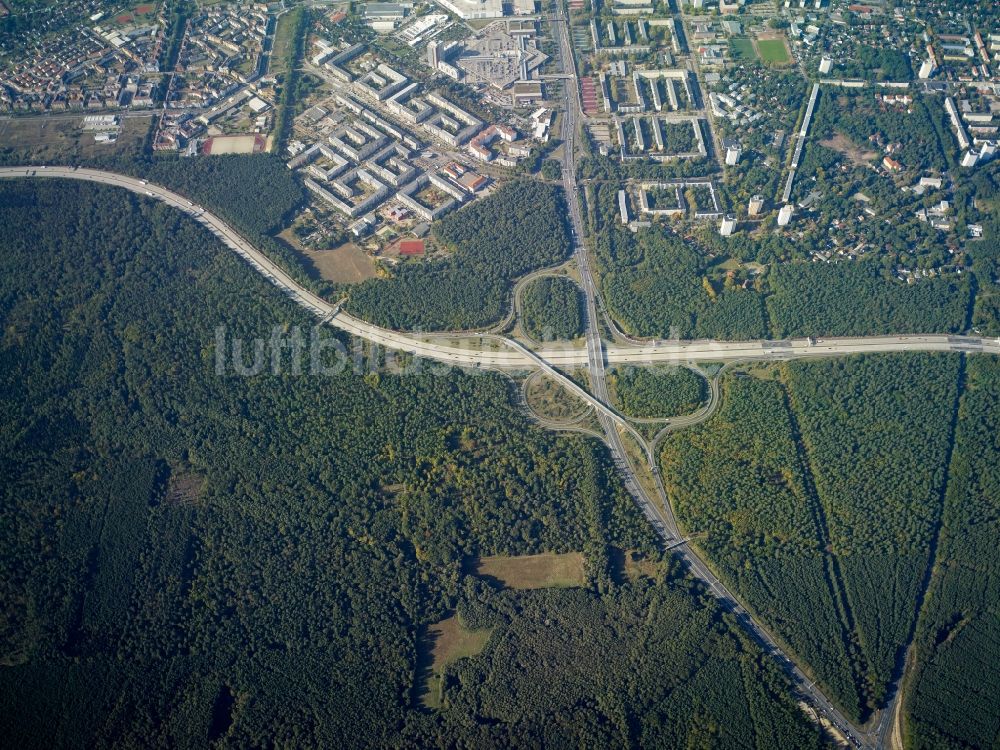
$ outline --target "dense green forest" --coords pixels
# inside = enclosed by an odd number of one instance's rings
[[[597,257],[601,267],[603,286],[611,313],[629,334],[646,337],[703,337],[723,339],[753,339],[767,336],[767,325],[762,296],[752,291],[726,285],[718,290],[706,277],[707,259],[701,251],[676,235],[657,227],[640,230],[637,235],[614,225],[614,221],[605,219],[597,238]]]
[[[350,311],[371,322],[398,329],[450,330],[480,327],[499,320],[507,308],[512,285],[516,278],[536,269],[556,264],[567,257],[570,247],[561,195],[556,188],[534,181],[507,183],[491,195],[445,217],[434,228],[435,238],[454,252],[446,260],[402,264],[390,280],[372,279],[352,288],[348,304]]]
[[[694,412],[706,400],[708,388],[707,380],[687,367],[669,366],[665,367],[630,367],[618,368],[611,373],[614,389],[623,414],[635,417],[659,417],[664,418]]]
[[[240,231],[250,236],[256,243],[284,228],[306,201],[305,189],[294,174],[286,166],[284,160],[275,154],[223,155],[192,159],[170,156],[126,153],[85,160],[66,158],[67,164],[84,164],[89,167],[114,171],[145,179],[171,189],[199,203],[224,218]],[[289,257],[294,258],[295,254],[288,250]],[[262,247],[270,253],[274,248]]]
[[[204,206],[221,217],[289,272],[297,281],[319,293],[332,294],[332,286],[309,271],[298,253],[275,235],[291,222],[294,215],[306,202],[305,189],[281,158],[273,154],[256,154],[251,156],[231,155],[194,159],[168,158],[129,162],[108,167],[136,175],[172,189]],[[265,194],[268,200],[260,200]]]
[[[583,332],[583,297],[577,284],[569,278],[545,276],[528,283],[521,293],[521,308],[523,324],[529,336],[537,340],[563,340],[575,338]]]
[[[779,379],[764,381],[732,375],[726,380],[722,410],[704,426],[669,436],[662,453],[663,475],[680,518],[692,533],[706,535],[698,542],[721,572],[829,688],[846,710],[862,716],[879,703],[909,639],[938,526],[953,428],[960,361],[955,355],[868,356],[782,365]]]
[[[888,47],[875,47],[863,45],[857,48],[857,58],[849,57],[839,62],[838,67],[841,76],[845,78],[863,78],[868,80],[887,81],[909,81],[912,77],[912,71],[909,58],[899,50]]]
[[[767,235],[761,243],[747,234],[721,239],[713,229],[698,233],[697,242],[677,236],[671,230],[656,226],[633,233],[615,225],[613,193],[598,188],[595,213],[596,251],[610,311],[627,332],[637,336],[730,339],[783,338],[792,336],[855,335],[964,331],[970,316],[973,285],[969,275],[926,278],[911,286],[894,280],[876,258],[829,264],[776,261],[796,257],[802,249],[779,235]],[[718,278],[712,255],[773,264],[746,289],[727,278]],[[989,244],[975,250],[983,276],[989,278]],[[977,319],[990,320],[989,300],[981,304]]]
[[[771,293],[766,302],[774,336],[781,338],[792,336],[839,336],[899,333],[932,333],[958,332],[965,329],[971,301],[971,289],[968,277],[923,279],[914,286],[887,280],[876,263],[861,261],[850,263],[826,264],[790,264],[777,266],[767,275]]]
[[[242,230],[259,235],[267,235],[280,230],[306,201],[305,189],[281,158],[272,154],[258,154],[251,157],[232,155],[195,159],[156,159],[134,170],[146,179],[174,190],[202,204],[214,212],[218,211]],[[267,200],[260,199],[266,192]]]
[[[781,383],[729,374],[723,381],[722,407],[710,421],[699,427],[671,434],[664,443],[661,456],[662,476],[679,519],[725,581],[810,668],[812,673],[848,713],[858,717],[862,712],[855,674],[863,669],[849,625],[839,613],[839,592],[830,576],[835,561],[828,555],[825,519],[810,482],[808,466],[796,442],[793,421]]]
[[[817,492],[826,514],[831,552],[838,557],[845,592],[870,670],[868,689],[877,702],[894,673],[911,633],[931,550],[937,537],[955,422],[961,363],[959,355],[909,353],[787,364],[788,387]]]
[[[800,238],[794,238],[778,232],[756,233],[745,231],[739,231],[728,237],[720,236],[715,225],[707,223],[695,230],[699,245],[706,251],[719,256],[730,257],[741,262],[752,262],[764,264],[777,263],[790,260],[807,258],[809,249],[822,242],[821,232],[817,230],[808,231]]]
[[[1000,361],[976,357],[969,360],[966,390],[962,398],[955,448],[945,500],[936,564],[919,622],[914,648],[914,674],[904,685],[905,733],[909,747],[924,749],[995,747],[1000,743],[1000,673],[993,667],[1000,662],[1000,566],[997,549],[1000,503]]]
[[[1000,336],[1000,206],[998,206],[998,218],[990,217],[984,224],[985,237],[976,247],[974,259],[977,284],[977,290],[972,321],[973,326],[987,336]]]
[[[0,311],[6,324],[0,343],[1,548],[4,561],[0,631],[3,733],[16,747],[201,746],[217,740],[231,746],[490,746],[817,747],[819,736],[790,699],[785,680],[706,595],[664,559],[653,578],[624,579],[615,572],[613,549],[635,549],[659,561],[652,537],[597,443],[542,432],[514,407],[512,383],[500,376],[414,366],[403,374],[347,369],[297,371],[288,350],[256,376],[236,376],[237,359],[256,358],[256,340],[294,332],[313,321],[193,222],[164,206],[111,188],[69,183],[0,184]],[[501,591],[464,572],[461,560],[470,555],[544,551],[583,551],[589,583],[579,590]],[[423,628],[456,610],[471,625],[495,628],[482,655],[449,666],[441,711],[426,711],[413,704],[420,672],[418,642]],[[238,339],[252,351],[229,351]]]
[[[145,179],[176,191],[217,214],[282,266],[301,283],[319,293],[334,296],[337,289],[308,268],[298,253],[275,235],[291,222],[296,212],[306,204],[307,196],[301,182],[286,166],[284,160],[275,154],[223,155],[192,159],[169,155],[124,151],[87,159],[68,154],[61,162],[117,172]],[[0,146],[0,163],[33,163],[29,155]]]
[[[974,217],[983,225],[983,238],[972,244],[973,267],[976,277],[977,285],[976,306],[973,317],[973,325],[979,328],[985,335],[1000,336],[1000,163],[995,162],[975,172],[963,189],[967,192],[959,198],[962,205],[969,204],[971,196],[975,196],[973,203],[981,208]]]
[[[413,722],[421,728],[419,747],[442,746],[461,728],[465,747],[633,747],[666,748],[716,747],[761,748],[774,747],[819,748],[816,732],[790,713],[796,711],[780,698],[781,683],[772,664],[748,655],[747,644],[720,627],[716,606],[661,582],[642,579],[603,599],[575,590],[529,592],[516,597],[505,591],[490,608],[476,607],[471,623],[499,626],[483,659],[464,660],[448,670],[446,732],[436,720],[422,716]],[[473,606],[459,607],[459,612],[468,615]],[[468,727],[470,716],[479,726]]]

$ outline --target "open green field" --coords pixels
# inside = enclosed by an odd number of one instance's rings
[[[322,279],[335,283],[352,284],[376,277],[376,270],[373,260],[359,247],[353,243],[346,243],[336,248],[325,250],[318,250],[301,246],[295,239],[293,234],[289,229],[281,232],[281,237],[294,247],[311,265]]]
[[[271,57],[269,73],[274,74],[279,74],[287,72],[292,49],[295,39],[295,33],[297,26],[297,13],[285,13],[278,19],[276,28]]]
[[[747,37],[734,37],[729,40],[730,51],[734,60],[748,61],[749,60],[757,60],[758,57],[753,45],[752,40]]]
[[[765,63],[779,65],[788,64],[791,60],[787,45],[784,39],[757,40],[757,50],[761,58]]]
[[[428,627],[423,643],[428,650],[429,663],[420,701],[426,708],[439,708],[441,704],[441,695],[444,671],[451,664],[461,659],[478,655],[485,647],[494,628],[469,629],[463,624],[457,615],[454,615]]]
[[[517,589],[558,588],[581,586],[585,583],[583,554],[577,553],[569,553],[561,554],[543,553],[543,554],[520,556],[498,556],[482,557],[471,566],[476,575],[495,579],[507,587]]]
[[[636,580],[643,577],[650,578],[655,578],[660,571],[661,565],[657,561],[644,557],[633,551],[627,551],[624,557],[624,569],[627,576],[632,580]]]

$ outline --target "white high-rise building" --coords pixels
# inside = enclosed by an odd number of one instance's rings
[[[918,72],[918,77],[921,79],[928,79],[933,75],[935,68],[933,61],[929,59],[923,62]]]
[[[789,203],[782,206],[778,215],[778,226],[786,226],[790,223],[794,209],[793,205]]]
[[[831,58],[824,56],[821,60],[819,66],[819,74],[827,74],[831,71],[833,62]]]
[[[725,162],[727,166],[735,166],[739,162],[742,152],[741,146],[737,144],[727,147]]]
[[[971,167],[975,166],[979,158],[979,154],[975,152],[970,150],[965,153],[962,158],[961,163],[961,167]]]
[[[438,42],[431,40],[427,46],[427,64],[434,70],[436,70],[441,59]]]
[[[724,237],[731,236],[736,229],[737,223],[735,216],[727,214],[722,220],[720,227],[720,235]]]
[[[618,201],[620,216],[620,221],[623,226],[628,225],[630,219],[628,211],[626,193],[624,190],[618,190]]]

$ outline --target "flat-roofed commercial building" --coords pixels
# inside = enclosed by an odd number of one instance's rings
[[[463,19],[498,18],[504,16],[503,4],[502,0],[434,0],[441,6]]]

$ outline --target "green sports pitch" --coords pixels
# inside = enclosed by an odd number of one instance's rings
[[[730,51],[734,60],[757,60],[757,54],[750,39],[746,37],[734,37],[729,40]]]
[[[791,60],[788,49],[783,39],[757,40],[757,49],[761,58],[765,63],[776,64],[788,64]]]

